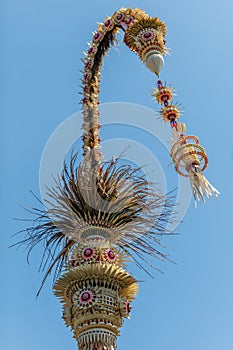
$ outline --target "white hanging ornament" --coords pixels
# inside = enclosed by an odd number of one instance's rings
[[[162,55],[159,51],[155,50],[154,51],[150,51],[145,58],[145,63],[147,68],[158,76],[159,76],[160,72],[163,67],[164,63],[164,59]]]

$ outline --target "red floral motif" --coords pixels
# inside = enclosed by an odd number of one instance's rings
[[[92,300],[93,296],[92,292],[88,290],[83,291],[80,295],[80,299],[79,297],[80,302],[85,304],[86,303],[90,302]]]
[[[82,255],[85,259],[90,259],[94,254],[94,249],[90,247],[87,247],[83,250]]]

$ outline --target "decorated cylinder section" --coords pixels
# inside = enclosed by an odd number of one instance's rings
[[[104,241],[100,243],[96,241],[78,245],[72,252],[67,269],[61,278],[58,279],[54,287],[54,293],[61,301],[63,305],[63,318],[67,326],[71,327],[79,349],[85,350],[104,349],[116,349],[116,340],[120,333],[119,330],[123,323],[123,318],[129,318],[131,307],[130,303],[136,296],[138,289],[138,285],[135,279],[122,268],[125,264],[127,260],[127,255],[115,247],[109,246]]]

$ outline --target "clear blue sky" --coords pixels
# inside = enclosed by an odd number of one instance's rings
[[[221,192],[221,201],[211,200],[195,209],[193,203],[178,229],[179,235],[164,239],[167,251],[177,264],[165,263],[161,266],[165,274],[154,273],[154,281],[132,266],[131,270],[135,276],[145,280],[135,302],[131,320],[125,323],[118,343],[119,349],[141,349],[145,347],[162,350],[233,350],[233,283],[232,274],[233,260],[232,255],[233,239],[232,208],[233,188],[232,184],[233,154],[232,136],[233,116],[231,109],[233,69],[232,23],[233,5],[231,0],[212,1],[208,0],[127,1],[29,0],[2,0],[0,5],[1,53],[0,57],[1,129],[1,199],[2,227],[1,232],[2,266],[0,299],[2,303],[1,310],[1,348],[7,350],[75,349],[76,345],[71,334],[65,327],[60,317],[61,308],[51,291],[51,280],[47,284],[39,299],[35,301],[35,294],[43,276],[37,272],[40,250],[35,250],[29,267],[26,262],[25,252],[7,248],[14,242],[10,235],[26,225],[12,220],[13,217],[27,217],[20,205],[28,206],[37,204],[28,191],[40,192],[38,180],[40,159],[45,145],[52,132],[65,119],[80,109],[79,83],[81,64],[80,59],[97,21],[101,21],[120,7],[140,7],[150,14],[164,20],[168,27],[167,44],[174,52],[166,58],[166,64],[160,78],[174,85],[178,93],[177,100],[181,102],[185,112],[183,120],[187,123],[189,132],[198,135],[209,156],[209,165],[205,174]],[[124,45],[111,52],[105,62],[101,90],[101,102],[130,102],[157,109],[149,96],[156,79]],[[163,165],[170,181],[173,168],[167,168],[168,157]]]

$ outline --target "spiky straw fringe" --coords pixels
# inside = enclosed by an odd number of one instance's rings
[[[160,236],[166,233],[166,227],[171,218],[171,213],[174,206],[171,198],[164,196],[150,183],[143,176],[140,168],[133,168],[129,165],[118,165],[117,161],[103,163],[99,173],[88,174],[87,180],[84,163],[76,167],[77,154],[71,157],[69,166],[65,163],[61,176],[56,181],[56,185],[48,190],[49,199],[47,203],[50,208],[46,210],[33,209],[32,212],[35,216],[32,226],[26,229],[26,237],[15,245],[25,245],[29,255],[33,248],[40,243],[44,243],[44,250],[41,263],[41,270],[47,269],[41,285],[42,287],[51,271],[54,270],[54,282],[59,277],[62,270],[65,265],[72,247],[80,241],[79,231],[89,227],[106,228],[111,234],[111,241],[128,253],[133,259],[136,255],[145,262],[145,256],[149,255],[159,259],[166,259],[167,255],[155,248],[155,244],[160,245]],[[143,268],[142,264],[136,263]]]
[[[220,193],[205,177],[203,173],[201,171],[197,172],[190,171],[189,174],[189,179],[194,197],[195,201],[195,206],[197,206],[197,201],[203,200],[201,201],[205,202],[205,195],[208,199],[210,196],[214,196],[216,199]]]

